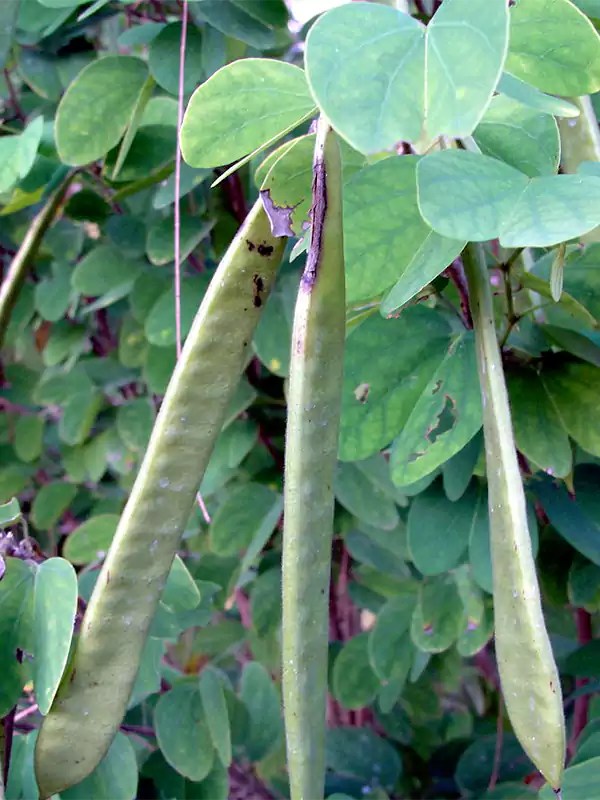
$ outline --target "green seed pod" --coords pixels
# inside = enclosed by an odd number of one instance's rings
[[[41,726],[35,753],[35,771],[42,798],[47,798],[82,780],[94,769],[107,752],[123,718],[139,665],[142,650],[181,536],[227,410],[228,403],[239,380],[260,311],[272,287],[287,239],[273,236],[262,202],[258,200],[223,258],[200,307],[165,396],[146,453],[84,617],[74,655],[51,710]]]
[[[306,268],[300,284],[293,327],[285,459],[283,573],[283,684],[288,758],[292,800],[318,800],[323,797],[325,768],[324,760],[328,640],[328,613],[334,502],[332,483],[337,455],[345,338],[345,287],[342,224],[342,178],[339,145],[327,122],[321,117],[318,126],[313,169],[313,200],[311,240]]]
[[[507,391],[496,333],[489,277],[481,245],[470,245],[464,255],[477,348],[478,366],[482,395],[487,468],[493,577],[496,651],[502,689],[507,711],[515,733],[526,753],[554,789],[560,790],[565,758],[565,726],[560,681],[544,620],[537,577],[528,528],[525,497],[516,452]]]

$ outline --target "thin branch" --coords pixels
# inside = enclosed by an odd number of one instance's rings
[[[568,750],[571,757],[574,754],[579,736],[587,724],[590,699],[590,694],[577,697],[575,703],[573,714],[573,721],[571,735]],[[593,640],[592,619],[590,613],[580,607],[575,610],[575,618],[576,622],[578,643],[583,646]],[[585,678],[576,678],[576,688],[579,688],[587,684],[588,680]]]
[[[488,786],[489,793],[494,790],[498,781],[500,771],[504,732],[504,708],[501,692],[498,695],[498,709],[496,733],[496,742],[495,747],[493,767]]]
[[[468,287],[461,259],[456,259],[445,271],[447,275],[455,286],[459,294],[461,307],[463,318],[463,323],[468,330],[472,330],[473,326],[473,322],[470,309],[469,300]]]

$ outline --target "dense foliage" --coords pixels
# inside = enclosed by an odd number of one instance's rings
[[[96,580],[131,492],[179,354],[216,269],[258,197],[288,240],[273,290],[255,273],[248,285],[248,303],[261,315],[152,623],[125,718],[104,759],[84,781],[59,793],[63,800],[289,798],[281,692],[281,610],[284,446],[294,308],[309,245],[315,118],[321,112],[333,126],[342,158],[346,325],[329,616],[326,796],[548,800],[553,794],[520,745],[502,698],[496,655],[488,486],[494,491],[490,464],[506,467],[499,453],[485,456],[482,364],[505,374],[547,629],[561,680],[568,741],[562,800],[600,797],[600,650],[595,639],[600,601],[600,166],[600,138],[594,109],[600,87],[600,2],[593,0],[457,0],[346,4],[299,27],[278,0],[95,0],[4,0],[0,5],[0,59],[4,68],[0,146],[0,342],[0,748],[0,798],[37,799],[34,753],[39,728],[74,675],[68,666]],[[482,356],[466,243],[487,260],[501,355],[497,364]],[[94,709],[81,706],[79,724],[94,726]],[[142,571],[132,605],[149,590]],[[199,402],[189,413],[200,424],[204,410]],[[266,240],[246,245],[272,255]],[[207,389],[222,380],[217,362]],[[519,503],[509,491],[505,508]]]

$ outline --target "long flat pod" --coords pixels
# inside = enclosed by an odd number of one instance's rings
[[[483,404],[493,573],[496,654],[505,704],[516,735],[529,757],[555,790],[560,790],[565,756],[565,727],[560,682],[544,620],[537,577],[528,528],[525,497],[516,452],[507,391],[496,333],[489,279],[483,251],[480,245],[470,245],[465,252],[465,262],[477,347],[478,366]]]
[[[43,799],[80,781],[91,772],[105,755],[123,718],[140,661],[141,653],[166,579],[233,392],[239,380],[261,307],[270,292],[287,240],[273,237],[262,202],[258,200],[223,258],[200,307],[165,396],[145,457],[87,608],[72,663],[51,710],[43,722],[37,742],[34,768]]]
[[[313,170],[312,232],[306,267],[299,288],[293,327],[285,458],[283,572],[283,682],[288,762],[292,800],[319,800],[323,798],[328,644],[328,607],[334,503],[332,484],[337,454],[343,368],[345,325],[345,289],[342,226],[342,181],[339,145],[326,120],[322,117],[318,123]]]

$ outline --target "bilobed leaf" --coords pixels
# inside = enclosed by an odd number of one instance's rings
[[[305,61],[308,82],[318,105],[336,130],[359,152],[370,154],[388,149],[401,140],[413,141],[419,137],[423,125],[425,66],[425,28],[421,23],[389,6],[360,2],[340,6],[321,16],[312,27],[306,41]]]
[[[48,714],[67,662],[74,628],[78,590],[76,573],[71,564],[63,558],[51,558],[40,565],[35,576],[34,597],[34,626],[33,630],[35,659],[34,664],[34,685],[37,704],[42,714]]]
[[[436,277],[460,254],[466,242],[440,236],[427,225],[419,212],[417,204],[416,170],[419,157],[406,156],[387,159],[364,169],[354,175],[344,188],[344,238],[347,304],[370,299],[396,284],[384,302],[382,313],[390,313],[408,301]]]
[[[555,174],[558,168],[560,153],[560,138],[557,124],[552,116],[526,107],[519,102],[504,95],[498,95],[492,99],[490,105],[473,134],[475,140],[484,155],[488,155],[512,166],[531,177]]]
[[[506,0],[489,0],[485,4],[475,3],[470,0],[445,0],[427,28],[426,51],[426,124],[428,136],[432,139],[440,135],[460,137],[470,135],[480,120],[491,99],[502,71],[508,48],[509,16]]]
[[[473,338],[468,332],[457,337],[429,372],[426,381],[421,384],[419,392],[401,433],[394,442],[391,458],[391,472],[393,481],[399,486],[409,485],[431,473],[463,448],[473,437],[482,426],[482,411],[480,391],[475,368],[475,350]]]
[[[199,689],[210,736],[216,751],[222,763],[226,768],[230,765],[232,758],[230,725],[224,691],[221,682],[212,669],[206,668],[201,671],[199,682]]]
[[[183,157],[191,167],[215,167],[235,161],[270,141],[275,140],[310,116],[314,108],[303,72],[298,67],[280,61],[261,59],[243,59],[223,67],[196,90],[187,108],[182,128],[181,139]],[[228,97],[227,105],[223,105],[223,95]]]
[[[502,162],[484,155],[465,151],[454,150],[431,154],[420,161],[417,167],[418,200],[421,213],[430,226],[443,236],[457,236],[474,241],[486,241],[497,237],[504,247],[536,246],[547,247],[581,235],[596,227],[600,218],[600,178],[590,175],[547,175],[531,178]],[[449,193],[455,200],[451,207],[444,200]]]
[[[600,90],[600,38],[591,23],[570,0],[518,0],[510,10],[510,46],[506,64],[506,71],[545,92],[566,96],[579,96]]]
[[[444,357],[449,344],[449,329],[443,319],[426,309],[416,307],[406,309],[398,319],[383,320],[379,315],[368,318],[348,335],[346,347],[339,452],[342,461],[355,461],[365,459],[390,443],[403,427],[432,372]]]
[[[85,564],[90,563],[105,555],[114,535],[119,519],[118,515],[108,514],[92,517],[77,528],[67,537],[63,553],[73,564]]]
[[[108,56],[91,63],[80,72],[61,100],[56,117],[56,143],[62,162],[75,166],[85,165],[103,156],[117,144],[123,135],[148,75],[147,67],[143,60],[130,56]]]
[[[154,712],[154,724],[159,745],[166,760],[178,772],[193,781],[200,781],[208,775],[214,763],[215,755],[199,690],[195,682],[182,681],[160,697]]]

